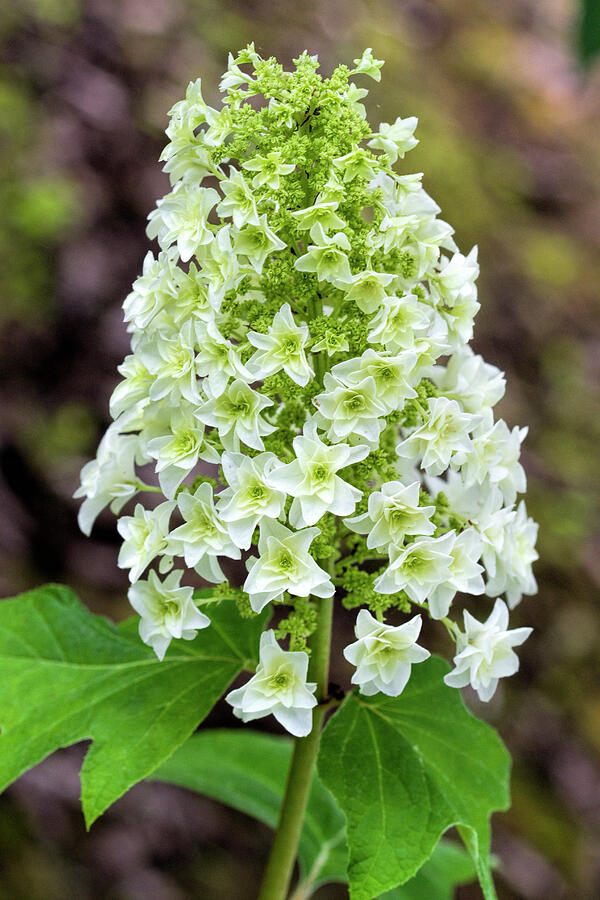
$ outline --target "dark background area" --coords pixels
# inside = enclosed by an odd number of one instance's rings
[[[10,596],[51,579],[71,585],[91,609],[118,619],[126,615],[126,576],[117,566],[118,537],[112,516],[101,515],[90,540],[78,533],[72,492],[108,421],[108,399],[129,344],[119,307],[147,252],[145,217],[168,186],[158,161],[168,108],[200,74],[208,102],[217,103],[216,86],[228,52],[254,40],[258,50],[287,64],[305,48],[319,55],[324,73],[370,46],[386,64],[366,103],[371,123],[417,114],[421,143],[406,159],[403,171],[423,171],[425,187],[438,200],[463,252],[480,245],[480,302],[474,348],[507,372],[508,391],[498,410],[512,424],[531,426],[523,457],[529,479],[528,508],[540,524],[539,596],[525,599],[513,617],[515,626],[533,624],[536,632],[521,650],[521,669],[483,710],[469,697],[470,706],[498,727],[514,756],[513,809],[494,820],[500,897],[534,899],[600,897],[600,617],[599,613],[600,273],[600,69],[580,70],[575,51],[578,7],[572,0],[446,0],[297,2],[174,0],[4,0],[0,10],[0,596]],[[253,898],[270,839],[268,829],[203,798],[159,785],[139,784],[86,835],[78,805],[78,769],[84,748],[71,748],[52,756],[0,798],[0,900],[139,900],[183,900],[194,897],[244,899]],[[232,725],[229,709],[218,706],[208,724]],[[339,651],[333,677],[343,683],[348,673]],[[340,887],[321,891],[322,900],[346,896]],[[350,625],[339,616],[338,652]],[[429,642],[448,652],[436,631]],[[467,887],[459,896],[477,898],[479,891]]]

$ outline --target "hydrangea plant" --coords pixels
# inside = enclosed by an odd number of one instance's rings
[[[455,824],[474,859],[485,897],[495,897],[489,866],[489,815],[506,804],[507,757],[492,729],[468,715],[456,690],[469,684],[487,702],[502,679],[519,669],[514,648],[525,641],[531,628],[509,628],[509,610],[537,589],[532,569],[537,528],[519,497],[526,488],[519,453],[526,431],[494,419],[493,408],[505,392],[504,376],[469,347],[477,310],[477,249],[463,255],[419,175],[405,172],[404,156],[417,145],[415,116],[372,127],[367,123],[361,75],[379,80],[382,63],[370,51],[322,79],[316,57],[303,52],[290,73],[249,46],[230,59],[221,83],[222,107],[207,105],[198,78],[171,110],[162,160],[172,186],[149,216],[148,234],[161,248],[148,254],[123,308],[132,346],[109,404],[113,418],[94,459],[81,472],[79,524],[87,535],[103,507],[111,506],[123,541],[117,564],[127,570],[142,646],[128,625],[115,632],[112,665],[143,659],[152,689],[136,688],[133,714],[153,730],[145,761],[108,790],[91,763],[83,797],[89,821],[141,776],[174,778],[180,746],[241,669],[250,672],[225,698],[243,723],[270,715],[296,739],[260,900],[286,897],[299,844],[304,880],[295,897],[307,897],[322,881],[348,879],[353,900],[370,899],[418,875],[430,856],[448,851],[438,839]],[[325,830],[314,859],[301,853],[311,783],[340,818],[346,872],[326,870],[338,841]],[[357,610],[354,641],[343,650],[352,687],[347,696],[330,686],[328,673],[334,604]],[[422,646],[423,618],[439,622],[453,649],[453,669]],[[112,737],[118,717],[109,703],[103,717],[105,742]],[[187,698],[186,714],[173,721],[173,689]],[[97,715],[76,734],[101,742]],[[235,731],[241,765],[249,739]],[[188,672],[175,688],[173,664]],[[211,587],[194,591],[195,575]],[[203,789],[231,802],[213,785]],[[327,711],[339,706],[322,732]]]

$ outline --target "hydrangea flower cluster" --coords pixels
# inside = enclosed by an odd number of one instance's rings
[[[124,305],[132,352],[119,368],[122,378],[111,397],[112,422],[93,461],[82,470],[80,526],[88,535],[99,512],[108,504],[117,515],[134,496],[138,501],[117,523],[123,541],[118,564],[129,571],[131,604],[140,615],[140,635],[162,659],[171,639],[190,639],[211,623],[180,578],[191,568],[212,585],[217,596],[237,598],[240,611],[249,616],[269,607],[285,606],[288,617],[263,635],[256,675],[228,696],[236,714],[247,720],[271,713],[295,735],[310,731],[314,685],[306,684],[309,638],[315,626],[315,603],[336,593],[347,608],[359,607],[355,641],[344,653],[355,669],[352,681],[365,693],[400,694],[412,668],[430,654],[417,643],[424,614],[443,622],[457,647],[448,685],[472,685],[486,701],[500,678],[517,670],[513,648],[524,640],[530,629],[508,630],[508,610],[537,589],[532,568],[537,527],[517,497],[526,489],[519,449],[527,431],[494,419],[493,408],[505,391],[504,375],[469,348],[477,310],[477,249],[463,256],[418,175],[394,168],[417,143],[414,116],[370,129],[355,76],[379,79],[381,64],[368,49],[352,68],[340,65],[328,79],[319,76],[317,59],[304,52],[289,73],[273,59],[261,59],[252,44],[231,59],[221,84],[223,103],[219,110],[204,102],[199,78],[171,110],[163,159],[172,187],[149,217],[148,236],[158,239],[159,254],[149,253]],[[485,620],[489,598],[496,604],[484,623],[465,612],[464,632],[450,617],[458,594],[470,596]],[[241,589],[228,586],[222,562],[243,559],[248,573]],[[401,625],[387,623],[399,613],[410,617]],[[157,504],[138,500],[160,494]],[[289,636],[289,651],[277,643]]]

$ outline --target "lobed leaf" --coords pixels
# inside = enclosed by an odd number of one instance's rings
[[[0,791],[57,748],[92,739],[81,773],[83,810],[88,827],[107,807],[138,781],[148,776],[188,738],[243,667],[254,657],[265,617],[242,621],[227,601],[203,604],[212,624],[191,642],[178,641],[161,663],[132,631],[130,621],[119,627],[85,609],[67,587],[49,585],[0,603]]]
[[[509,755],[493,729],[469,714],[458,691],[446,686],[442,679],[449,665],[436,656],[414,669],[408,685],[399,697],[391,698],[380,695],[370,698],[352,694],[328,723],[322,740],[318,766],[320,776],[346,814],[349,851],[348,874],[351,900],[368,900],[411,879],[431,855],[443,832],[456,824],[474,860],[486,900],[496,897],[489,865],[490,813],[508,807]]]

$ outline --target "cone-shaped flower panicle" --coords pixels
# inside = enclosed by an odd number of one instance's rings
[[[140,615],[140,635],[162,658],[170,642],[188,638],[209,623],[180,579],[181,569],[208,582],[235,616],[258,614],[271,603],[277,608],[277,635],[290,643],[279,647],[272,631],[262,635],[259,669],[247,685],[229,695],[237,715],[248,720],[271,712],[295,735],[310,729],[313,690],[305,685],[307,653],[328,597],[359,610],[355,642],[345,649],[362,693],[400,694],[414,666],[428,655],[418,644],[422,615],[443,622],[444,632],[458,641],[455,669],[446,682],[459,686],[470,683],[487,698],[498,680],[517,667],[513,650],[528,629],[508,629],[507,612],[537,588],[533,568],[537,530],[522,500],[527,478],[519,457],[527,429],[495,417],[494,407],[507,389],[503,373],[469,348],[479,304],[477,247],[458,248],[452,229],[408,162],[418,141],[417,118],[409,114],[369,125],[364,78],[380,79],[382,63],[367,49],[354,63],[321,77],[317,56],[302,52],[289,73],[250,45],[230,57],[220,85],[222,103],[208,104],[198,78],[169,112],[167,143],[161,158],[171,186],[149,215],[148,234],[155,243],[123,304],[130,345],[109,403],[113,421],[81,475],[79,525],[87,535],[105,506],[117,516],[122,544],[117,563],[130,574],[130,602]],[[467,614],[463,633],[454,614],[475,597],[498,601],[484,626]],[[408,616],[403,625],[387,625],[392,608]]]

